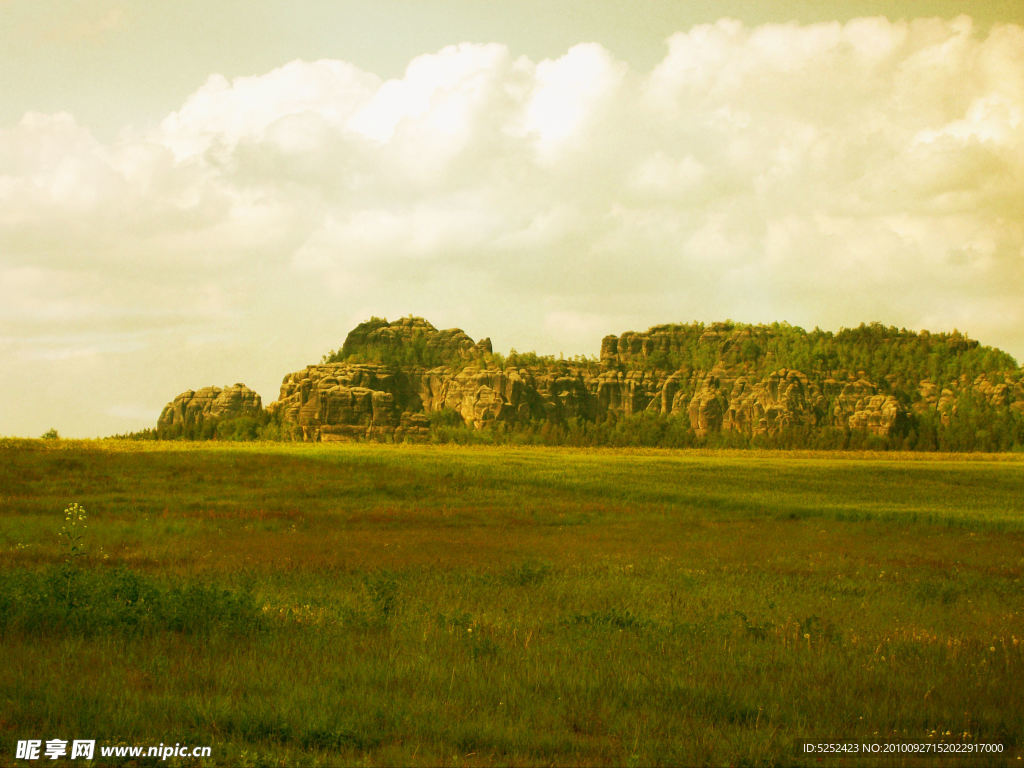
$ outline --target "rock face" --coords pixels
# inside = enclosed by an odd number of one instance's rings
[[[377,364],[323,363],[286,376],[282,384],[279,399],[268,408],[272,416],[278,419],[292,437],[310,441],[394,435],[400,438],[425,436],[428,423],[415,392],[410,389],[409,377],[405,373],[390,366]]]
[[[596,422],[646,413],[681,421],[698,437],[730,432],[752,438],[822,430],[897,438],[930,413],[946,424],[968,396],[1000,412],[1024,414],[1024,376],[1009,357],[957,335],[920,334],[865,326],[835,335],[780,326],[740,326],[730,323],[655,326],[645,333],[630,332],[602,339],[599,360],[558,360],[527,355],[528,365],[494,356],[488,338],[477,343],[460,329],[440,330],[419,317],[390,322],[375,318],[354,328],[341,348],[317,364],[284,376],[278,399],[265,412],[285,438],[314,441],[360,438],[426,439],[434,413],[446,424],[454,419],[479,430],[501,423],[511,428],[538,422]],[[240,384],[223,390],[211,387],[177,396],[162,412],[157,431],[182,433],[208,421],[262,413],[258,395]],[[947,355],[988,355],[983,359],[1007,365],[1007,370],[941,379],[942,385],[916,374],[904,361],[933,361],[936,349]]]
[[[389,323],[386,319],[374,318],[361,324],[349,333],[341,349],[329,356],[326,362],[352,361],[431,366],[447,365],[492,354],[490,339],[475,342],[461,329],[439,330],[422,318],[408,317]]]
[[[165,406],[157,422],[157,432],[159,436],[180,436],[184,434],[199,433],[204,425],[245,416],[258,417],[262,412],[261,398],[257,393],[240,383],[223,388],[212,386],[203,388],[196,391],[189,390],[180,394]]]
[[[393,435],[396,439],[426,437],[427,414],[446,410],[460,415],[465,424],[478,429],[502,422],[512,425],[538,420],[562,422],[572,418],[598,422],[610,414],[627,416],[645,412],[685,418],[698,437],[727,430],[747,435],[773,435],[795,426],[850,428],[881,436],[890,435],[907,413],[894,396],[880,394],[866,381],[843,383],[834,399],[827,398],[823,387],[798,371],[782,369],[755,383],[720,372],[662,375],[640,372],[600,372],[569,365],[557,372],[535,367],[504,370],[470,367],[454,372],[446,368],[398,370],[383,365],[332,363],[310,366],[285,378],[278,401],[267,408],[297,438],[311,441]]]

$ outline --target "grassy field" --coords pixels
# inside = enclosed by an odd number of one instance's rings
[[[592,451],[353,445],[229,445],[6,440],[0,447],[0,762],[13,764],[18,739],[89,738],[101,743],[211,745],[213,765],[672,765],[869,764],[803,755],[799,741],[1002,743],[998,757],[898,759],[886,764],[1021,764],[1024,743],[1024,457]],[[86,509],[85,529],[65,522],[64,509],[74,501]],[[138,764],[195,765],[205,761],[171,759]]]

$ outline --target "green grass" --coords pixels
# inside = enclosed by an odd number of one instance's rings
[[[215,765],[537,765],[822,764],[797,752],[799,740],[1001,742],[1007,764],[1024,753],[1024,458],[1017,456],[980,457],[518,449],[350,445],[247,445],[2,441],[0,456],[0,764],[13,763],[15,741],[27,738],[96,738],[99,743],[212,745]],[[85,554],[69,565],[57,533],[72,500],[89,512]],[[928,765],[957,764],[932,756]]]

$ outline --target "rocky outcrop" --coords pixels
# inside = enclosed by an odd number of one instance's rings
[[[1012,359],[958,335],[929,335],[866,326],[834,335],[816,330],[811,334],[786,326],[743,326],[730,323],[655,326],[645,333],[630,332],[602,339],[599,361],[510,356],[508,361],[493,354],[488,338],[477,342],[459,329],[439,330],[419,317],[390,322],[375,318],[354,328],[341,348],[317,364],[284,376],[278,399],[264,412],[286,438],[315,441],[367,438],[406,440],[427,439],[434,413],[445,424],[454,419],[479,430],[503,423],[511,428],[538,422],[603,421],[608,418],[648,413],[683,421],[698,438],[720,433],[767,437],[826,429],[889,438],[907,433],[916,419],[933,412],[947,424],[966,394],[1000,412],[1024,413],[1024,377],[1019,369],[933,380],[916,376],[906,367],[878,368],[877,359],[934,360],[935,356],[977,354],[998,362]],[[165,407],[157,427],[165,434],[193,433],[206,422],[262,413],[258,395],[242,385],[185,392]]]
[[[267,407],[270,414],[284,426],[289,436],[307,441],[386,436],[410,437],[425,436],[427,424],[419,397],[410,389],[409,376],[403,371],[381,364],[323,363],[286,376],[283,380],[278,401]]]
[[[211,386],[194,391],[189,390],[180,394],[165,406],[157,422],[157,434],[162,437],[198,434],[203,426],[241,417],[259,417],[262,412],[261,398],[257,393],[239,382],[231,386],[222,388]]]
[[[940,387],[930,380],[921,380],[916,391],[919,399],[913,404],[913,412],[919,414],[931,411],[937,413],[942,424],[948,425],[959,410],[961,398],[983,403],[995,410],[1008,409],[1024,416],[1024,374],[1018,373],[981,374],[971,379],[967,375],[962,375],[945,387]]]
[[[1017,377],[1016,380],[1007,376],[993,376],[982,374],[975,378],[971,384],[972,391],[979,395],[990,405],[997,408],[1008,407],[1024,412],[1024,377]]]
[[[873,384],[860,380],[822,386],[798,371],[782,369],[757,382],[722,371],[667,375],[641,371],[599,372],[572,367],[553,372],[540,368],[507,369],[468,367],[455,372],[447,368],[398,370],[382,365],[334,363],[312,366],[286,377],[278,400],[267,409],[298,439],[315,441],[340,437],[393,435],[396,439],[423,437],[428,414],[443,411],[457,413],[466,425],[479,429],[503,422],[512,425],[538,420],[562,422],[572,419],[599,421],[610,414],[626,416],[646,412],[686,419],[698,437],[728,430],[749,436],[777,434],[789,428],[829,426],[860,430],[882,436],[891,435],[907,414],[893,395],[878,394]],[[824,394],[831,388],[836,394],[831,398]]]
[[[604,337],[601,344],[600,361],[606,366],[667,366],[672,369],[672,359],[683,357],[690,357],[695,349],[701,348],[712,353],[712,359],[753,360],[762,354],[772,336],[772,329],[767,326],[739,326],[728,322],[709,325],[663,325],[655,326],[645,332],[626,332],[619,336],[611,335]]]
[[[795,426],[817,427],[827,423],[828,399],[819,384],[810,382],[806,375],[796,370],[782,369],[771,374],[764,381],[753,381],[744,376],[736,379],[730,393],[723,428],[752,435],[771,435]]]
[[[392,322],[379,318],[374,318],[359,325],[349,333],[342,348],[328,356],[327,362],[357,361],[362,362],[377,362],[404,365],[441,366],[484,357],[492,353],[490,340],[485,338],[476,343],[461,329],[439,330],[422,318],[407,317]]]
[[[486,367],[471,365],[459,369],[390,366],[381,364],[347,363],[322,363],[285,376],[278,400],[267,409],[296,438],[307,440],[326,440],[328,435],[392,435],[397,438],[420,437],[428,414],[445,411],[459,415],[465,424],[480,429],[502,422],[512,425],[538,420],[565,421],[572,418],[595,420],[612,413],[629,415],[649,409],[658,411],[665,377],[641,372],[601,372],[593,367],[565,364],[552,367]]]
[[[881,394],[876,386],[862,377],[844,385],[835,399],[832,411],[833,417],[833,424],[866,431],[872,434],[883,436],[891,434],[898,422],[907,414],[894,396]]]

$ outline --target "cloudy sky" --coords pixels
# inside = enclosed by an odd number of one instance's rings
[[[163,404],[183,389],[245,381],[271,402],[284,374],[316,361],[362,319],[413,314],[493,340],[496,349],[596,355],[603,335],[667,322],[734,320],[837,328],[873,321],[916,329],[959,330],[1024,357],[1024,3],[990,3],[914,2],[674,2],[426,0],[356,2],[259,0],[0,0],[0,434],[37,436],[52,426],[68,437],[104,435],[152,426]]]

